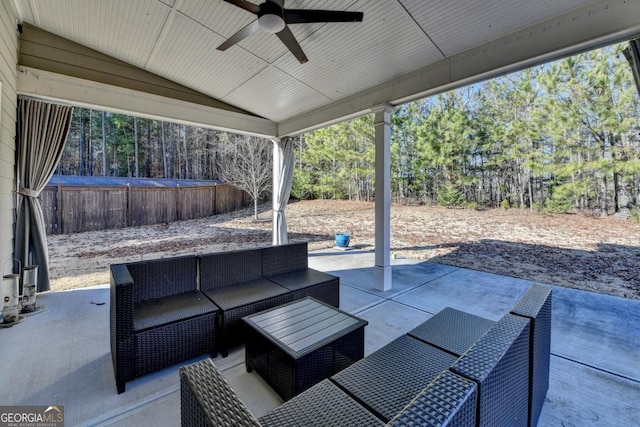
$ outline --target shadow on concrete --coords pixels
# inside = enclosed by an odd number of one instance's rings
[[[403,250],[426,252],[429,261],[524,279],[633,299],[640,299],[640,246],[601,244],[592,250],[576,249],[527,243],[487,239],[477,241],[453,243],[441,245],[421,245],[405,248],[395,248],[391,250],[401,254]],[[448,248],[453,250],[445,254],[428,256],[429,251]]]

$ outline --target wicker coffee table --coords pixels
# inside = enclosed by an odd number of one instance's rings
[[[369,322],[358,318],[312,298],[307,298],[242,318],[247,325],[246,332],[245,363],[248,372],[255,370],[283,399],[287,400],[363,358],[364,354],[364,328]]]

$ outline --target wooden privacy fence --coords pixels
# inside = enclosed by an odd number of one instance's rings
[[[68,234],[89,231],[147,225],[199,218],[229,212],[243,208],[250,204],[249,198],[245,192],[227,184],[185,187],[177,186],[170,187],[102,186],[65,186],[60,184],[55,186],[47,186],[40,196],[48,235],[55,234]]]

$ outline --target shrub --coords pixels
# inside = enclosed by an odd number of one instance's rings
[[[544,207],[541,203],[535,202],[533,202],[531,207],[532,209],[533,210],[539,213],[541,213],[544,211]]]
[[[501,201],[500,206],[502,209],[507,210],[511,207],[509,202],[506,198]]]
[[[571,201],[561,197],[551,196],[553,197],[546,199],[545,204],[544,213],[551,214],[564,214],[568,213],[571,209],[572,205]]]
[[[466,203],[466,208],[472,210],[477,210],[478,208],[478,203],[474,201],[470,201]]]
[[[308,174],[304,174],[296,173],[293,178],[291,192],[291,198],[299,200],[309,199],[313,198],[313,195],[311,189],[312,186],[310,177]]]
[[[451,183],[447,183],[438,190],[438,205],[446,207],[455,207],[462,206],[464,202],[464,197],[462,193]]]

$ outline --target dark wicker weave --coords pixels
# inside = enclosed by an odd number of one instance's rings
[[[385,421],[389,421],[397,414],[436,377],[455,362],[456,357],[443,351],[408,336],[403,335],[350,367],[335,375],[331,379],[371,411]]]
[[[364,357],[364,327],[369,323],[311,298],[306,298],[243,319],[247,324],[245,352],[247,370],[255,369],[283,399],[287,400],[356,362]]]
[[[394,427],[409,426],[434,427],[438,426],[459,427],[476,426],[477,386],[474,382],[463,378],[449,371],[444,371],[426,388],[404,408],[401,412],[386,425]]]
[[[181,398],[181,426],[186,427],[214,426],[243,427],[256,427],[260,425],[219,372],[211,359],[206,359],[180,368]]]
[[[269,276],[268,279],[286,288],[290,291],[289,296],[289,301],[294,301],[309,296],[338,308],[340,303],[339,292],[339,277],[311,269],[306,270],[300,270],[275,276]]]
[[[134,353],[134,304],[133,293],[134,283],[125,264],[110,266],[110,333],[111,353],[118,394],[125,391],[125,383],[136,378]]]
[[[262,276],[290,290],[289,301],[294,301],[309,296],[339,308],[339,278],[329,274],[308,268],[308,251],[306,242],[263,248],[263,257]]]
[[[125,383],[145,374],[205,353],[215,355],[217,307],[197,291],[197,261],[195,257],[180,257],[111,266],[111,305],[110,309],[111,339],[111,350],[118,393],[125,392]]]
[[[527,426],[528,420],[528,391],[529,357],[528,353],[530,328],[528,319],[508,314],[501,319],[482,337],[452,366],[451,370],[459,375],[477,382],[479,386],[479,403],[478,408],[479,426],[496,427],[502,426],[507,427]]]
[[[490,329],[494,322],[488,319],[455,309],[447,307],[436,314],[425,322],[408,333],[408,335],[430,344],[453,354],[459,357],[463,354],[483,335]]]
[[[313,386],[261,418],[260,425],[287,426],[340,426],[381,425],[379,420],[388,421],[389,426],[517,426],[535,425],[548,383],[548,375],[543,361],[548,355],[548,335],[550,328],[551,294],[548,289],[534,286],[514,307],[514,314],[507,314],[483,333],[487,320],[449,309],[436,315],[412,332],[437,342],[439,346],[453,348],[449,353],[406,334],[330,378]],[[225,382],[218,379],[203,386],[192,385],[191,395],[183,393],[183,412],[191,415],[183,418],[183,425],[222,425],[255,426],[254,420]],[[265,315],[254,316],[261,325],[276,336],[287,336],[286,343],[293,348],[302,348],[300,341],[307,339],[302,326],[300,336],[289,338],[293,328],[301,328],[295,320],[279,326],[275,317],[284,314],[276,309]],[[281,353],[258,352],[250,363],[274,363],[288,351],[280,347]],[[469,341],[469,334],[479,336],[476,342],[458,358],[451,353],[462,351]],[[529,360],[538,357],[543,360],[542,367],[530,368]],[[465,333],[451,328],[452,324],[473,329]],[[328,355],[322,352],[318,363],[326,363]],[[312,311],[313,307],[298,306],[299,312]],[[274,373],[277,378],[287,376],[279,372]],[[453,334],[453,340],[447,340],[447,333]],[[216,370],[211,363],[208,370]],[[208,396],[198,397],[202,392]]]
[[[223,309],[220,323],[221,331],[219,334],[219,339],[220,350],[225,358],[228,353],[228,349],[241,345],[245,342],[245,327],[241,320],[243,317],[271,308],[281,305],[289,301],[288,296],[286,291],[279,291],[276,295],[270,288],[265,292],[256,292],[259,288],[248,286],[248,290],[257,298],[252,302],[234,307],[228,305],[226,309]],[[246,294],[242,294],[242,289],[238,286],[235,291],[239,301],[245,300]],[[276,285],[269,282],[269,288]],[[215,301],[216,297],[211,297]]]
[[[251,249],[212,254],[200,257],[200,287],[203,293],[221,309],[218,336],[218,347],[224,357],[228,355],[228,349],[244,343],[244,326],[241,321],[242,317],[283,304],[289,301],[288,290],[262,277],[262,249]]]
[[[364,427],[384,426],[383,422],[377,418],[328,380],[324,380],[313,387],[282,405],[259,419],[261,425],[267,427],[297,426],[302,427],[337,427],[341,426]]]
[[[215,348],[216,312],[160,326],[136,333],[135,338],[135,350],[136,376],[140,376],[189,359],[204,354],[210,354],[215,357]]]
[[[531,322],[530,365],[529,380],[530,378],[529,422],[530,427],[537,425],[549,385],[550,343],[551,333],[552,289],[544,286],[532,285],[511,311],[512,314],[528,318]]]
[[[262,273],[264,277],[274,276],[287,273],[298,270],[303,270],[308,268],[308,246],[306,242],[299,242],[262,248],[263,250],[262,254],[263,258]]]
[[[126,265],[133,280],[136,285],[134,288],[134,301],[135,303],[164,297],[197,290],[197,258],[193,256],[186,256],[184,257],[176,257],[129,263]]]

